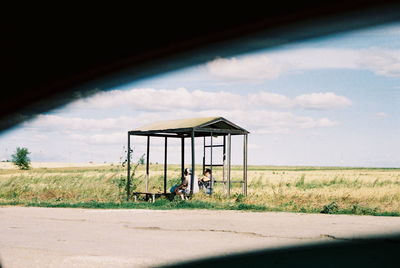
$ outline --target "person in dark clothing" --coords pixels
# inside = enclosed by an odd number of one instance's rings
[[[206,168],[202,176],[198,179],[199,188],[203,190],[204,190],[205,193],[210,195],[212,191],[211,186],[211,181],[212,177],[211,170],[212,169]]]

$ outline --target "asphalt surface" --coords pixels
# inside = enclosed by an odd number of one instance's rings
[[[370,234],[383,234],[400,232],[400,217],[387,217],[285,213],[225,211],[193,210],[171,210],[165,211],[143,210],[109,210],[87,209],[0,207],[0,255],[3,267],[145,267],[176,262],[261,248],[268,248],[319,241],[334,240],[345,240],[363,237]]]

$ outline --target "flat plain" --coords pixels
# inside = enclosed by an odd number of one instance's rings
[[[18,170],[12,167],[10,163],[3,163],[0,173],[0,203],[4,205],[56,206],[93,207],[128,207],[168,209],[183,208],[235,209],[244,210],[273,211],[307,212],[314,213],[371,215],[400,216],[400,169],[392,168],[295,167],[271,166],[249,166],[248,175],[248,196],[242,196],[240,185],[234,184],[231,196],[226,196],[225,188],[220,184],[216,186],[214,195],[210,197],[203,194],[198,194],[191,200],[187,202],[160,200],[154,205],[143,202],[136,205],[126,201],[125,189],[126,181],[126,167],[116,164],[87,164],[90,166],[74,165],[63,167],[61,163],[51,167],[37,164],[30,170]],[[163,166],[154,164],[150,168],[149,190],[153,192],[162,192]],[[133,189],[142,192],[145,188],[144,166],[140,164],[133,179]],[[180,180],[180,169],[178,165],[169,165],[168,172],[168,189]],[[232,166],[232,180],[241,179],[242,171],[239,166]],[[218,180],[222,175],[222,170],[215,170],[214,175]],[[199,165],[196,170],[202,170]]]

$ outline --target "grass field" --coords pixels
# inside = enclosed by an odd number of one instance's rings
[[[240,185],[234,186],[231,197],[226,197],[223,185],[216,185],[215,194],[211,197],[199,193],[191,201],[175,201],[160,200],[153,204],[142,202],[125,202],[124,181],[126,174],[126,169],[116,165],[103,166],[56,168],[36,168],[25,171],[4,168],[0,169],[0,204],[7,205],[53,206],[64,207],[133,208],[167,209],[182,208],[236,209],[241,210],[274,211],[311,212],[380,215],[400,216],[400,169],[313,167],[293,167],[249,166],[248,174],[249,182],[247,198],[242,195]],[[161,191],[163,166],[159,165],[151,165],[150,191]],[[180,169],[178,165],[170,165],[168,171],[168,188],[179,181]],[[140,165],[135,175],[134,186],[137,191],[144,190],[144,167]],[[232,166],[232,180],[240,179],[242,174],[240,167]],[[217,179],[221,177],[223,171],[217,170],[214,175]]]

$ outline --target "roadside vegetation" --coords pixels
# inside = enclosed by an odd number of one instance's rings
[[[180,209],[224,209],[262,211],[284,211],[310,213],[373,215],[400,216],[400,169],[347,168],[249,166],[248,175],[249,180],[248,189],[248,196],[243,196],[239,185],[233,187],[231,196],[227,197],[222,185],[217,185],[214,195],[210,197],[203,194],[198,194],[188,201],[159,199],[154,203],[150,203],[143,200],[127,202],[125,189],[126,169],[119,165],[109,165],[100,167],[64,168],[34,168],[29,170],[7,169],[0,169],[0,205],[15,205],[57,207],[114,208]],[[151,191],[161,191],[163,178],[163,166],[152,164],[150,172],[151,176],[149,186]],[[138,165],[131,189],[138,191],[143,191],[145,186],[144,165]],[[171,164],[168,171],[168,189],[180,180],[180,166]],[[241,178],[242,170],[238,166],[233,166],[232,173],[233,180]],[[216,170],[214,176],[219,179],[222,175],[222,170]],[[201,169],[200,165],[197,170]]]

